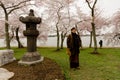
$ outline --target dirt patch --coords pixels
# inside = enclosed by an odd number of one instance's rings
[[[44,58],[44,61],[40,63],[29,66],[26,65],[22,66],[24,65],[19,65],[18,62],[18,60],[15,61],[11,63],[7,64],[1,67],[4,68],[5,68],[11,72],[14,72],[15,73],[14,77],[9,80],[65,80],[65,76],[64,76],[63,72],[58,64],[54,61],[48,58]]]

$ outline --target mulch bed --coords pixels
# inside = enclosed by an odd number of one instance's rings
[[[22,65],[18,64],[18,60],[14,61],[11,63],[7,64],[1,67],[4,68],[5,68],[11,72],[14,72],[15,73],[14,77],[13,77],[9,80],[65,80],[65,77],[63,72],[58,64],[54,61],[48,58],[44,58],[44,61],[41,62],[33,65],[27,66],[29,65]]]

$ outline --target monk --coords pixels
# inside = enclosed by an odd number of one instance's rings
[[[79,36],[80,35],[76,34],[76,28],[73,27],[71,30],[71,34],[67,37],[67,51],[69,55],[70,61],[70,68],[79,69],[79,56],[80,50],[79,49],[81,45],[81,41]]]

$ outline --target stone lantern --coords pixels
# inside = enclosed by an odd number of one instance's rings
[[[39,36],[39,31],[37,29],[37,24],[40,24],[41,22],[41,18],[40,17],[36,17],[34,16],[34,12],[31,8],[29,15],[30,16],[24,17],[20,17],[19,20],[26,25],[26,30],[23,31],[24,36],[28,37],[27,38],[27,52],[22,58],[19,62],[21,64],[30,64],[28,65],[33,64],[43,61],[41,60],[43,60],[43,56],[42,58],[39,53],[37,51],[36,45],[38,34]]]

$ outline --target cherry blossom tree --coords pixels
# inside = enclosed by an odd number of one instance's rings
[[[61,46],[62,46],[64,38],[65,38],[66,32],[64,31],[67,31],[66,28],[67,27],[71,26],[70,25],[70,19],[69,21],[70,17],[70,13],[68,9],[69,9],[69,4],[74,0],[54,0],[47,2],[47,4],[49,15],[48,20],[52,21],[52,23],[55,27],[53,28],[57,28],[54,30],[56,30],[57,36],[57,50],[61,49],[60,48],[59,46],[60,44],[60,31],[62,36],[61,39],[62,37],[61,41],[62,40],[61,44],[62,42]],[[67,25],[65,24],[64,24],[65,22],[63,21],[65,21],[67,21]],[[64,23],[62,23],[62,22],[64,22]]]
[[[76,18],[74,21],[76,22],[74,23],[76,28],[77,28],[77,32],[80,37],[81,43],[81,49],[83,47],[82,40],[80,35],[83,35],[83,32],[88,29],[87,28],[88,26],[89,28],[92,27],[87,24],[90,20],[89,16],[86,15],[88,14],[83,13],[80,7],[76,6],[77,13]],[[89,31],[90,30],[88,30],[88,31]]]
[[[97,2],[97,0],[86,0],[86,4],[87,2],[89,9],[90,7],[91,13],[91,21],[92,31],[94,44],[94,52],[92,53],[97,53],[97,43],[96,36],[96,32],[95,25],[96,27],[95,22],[95,13],[94,15],[95,11],[94,13],[95,9],[95,6]]]
[[[115,24],[115,30],[113,31],[117,34],[116,35],[120,33],[120,10],[116,12],[113,16],[111,22],[114,26]]]
[[[113,26],[113,28],[112,31],[113,29],[112,33],[107,33],[105,34],[105,38],[107,41],[107,45],[108,45],[112,44],[113,46],[116,45],[120,45],[120,11],[119,9],[116,13],[115,11],[115,15],[114,13],[113,16],[109,19],[112,19],[108,22],[110,23],[109,26]]]
[[[75,0],[65,0],[64,2],[63,0],[64,8],[64,13],[60,16],[62,16],[61,22],[60,20],[61,27],[60,32],[61,30],[61,49],[63,49],[63,43],[65,39],[65,38],[67,35],[67,34],[70,30],[70,29],[72,26],[71,22],[73,18],[72,16],[73,16],[72,12],[70,10],[72,4],[73,7],[72,2],[73,4]]]
[[[22,7],[27,5],[27,2],[31,1],[29,0],[6,0],[8,1],[4,0],[0,0],[0,6],[3,10],[4,16],[5,20],[4,18],[5,24],[5,29],[6,43],[6,48],[9,49],[10,49],[10,43],[9,30],[9,24],[8,23],[10,14],[14,11],[21,8]]]
[[[38,24],[39,35],[37,39],[39,40],[40,44],[41,46],[41,44],[45,44],[45,41],[46,43],[48,36],[48,32],[50,31],[49,28],[50,30],[49,25],[47,22],[47,21],[42,18],[42,22],[39,26]]]
[[[16,40],[18,44],[18,48],[23,48],[24,47],[20,40],[20,37],[22,37],[24,36],[22,35],[23,33],[22,34],[24,28],[22,27],[24,26],[19,20],[19,16],[14,14],[13,13],[14,19],[13,17],[9,17],[10,21],[8,23],[10,26],[10,33],[9,31],[10,35],[10,43],[12,39],[13,40]],[[20,36],[19,38],[19,34]]]
[[[93,35],[92,34],[93,32],[91,24],[91,19],[92,21],[91,16],[88,15],[82,12],[81,8],[76,6],[77,14],[76,24],[75,25],[77,26],[78,30],[79,33],[82,34],[86,31],[90,33],[90,42],[89,46],[91,49],[92,45],[92,39]],[[95,17],[94,21],[95,25],[95,29],[97,32],[95,33],[99,33],[98,32],[103,26],[107,25],[107,19],[102,16],[102,11],[100,9],[96,8],[94,10],[94,19]]]

